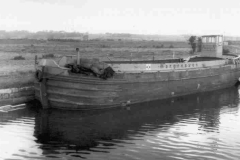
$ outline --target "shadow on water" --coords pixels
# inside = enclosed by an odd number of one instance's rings
[[[121,108],[102,111],[92,111],[84,112],[80,111],[46,110],[39,110],[39,114],[36,114],[35,123],[35,130],[34,135],[37,139],[37,143],[40,143],[44,155],[80,153],[72,156],[83,158],[82,154],[91,154],[88,152],[102,152],[107,153],[112,149],[123,146],[126,144],[131,144],[133,139],[134,140],[140,139],[150,132],[159,129],[164,128],[164,130],[168,130],[173,125],[184,119],[197,118],[200,126],[199,129],[204,132],[218,132],[218,126],[220,122],[220,112],[231,110],[238,110],[238,104],[239,98],[238,89],[233,87],[226,89],[186,96],[165,100],[150,102],[128,106],[125,108]]]

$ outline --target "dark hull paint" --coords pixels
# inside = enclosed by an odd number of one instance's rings
[[[50,108],[54,108],[74,110],[80,110],[101,109],[108,108],[149,101],[174,97],[219,89],[232,86],[237,82],[240,75],[240,69],[234,65],[227,65],[223,67],[207,68],[180,71],[162,72],[128,73],[117,73],[112,79],[104,80],[96,77],[74,74],[67,76],[59,76],[48,75],[48,79],[46,84],[47,92],[47,97]],[[41,100],[39,83],[35,83],[35,94],[37,99]]]

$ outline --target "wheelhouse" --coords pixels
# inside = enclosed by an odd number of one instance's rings
[[[208,35],[206,36],[202,36],[202,55],[212,57],[222,57],[223,43],[223,35]]]

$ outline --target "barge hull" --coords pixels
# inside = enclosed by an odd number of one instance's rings
[[[95,77],[76,74],[72,74],[64,76],[62,75],[52,75],[50,74],[46,75],[47,79],[45,86],[46,86],[46,94],[41,92],[39,81],[35,83],[35,93],[36,99],[42,101],[42,96],[44,94],[50,108],[55,108],[73,110],[86,110],[110,108],[120,106],[125,106],[131,104],[161,99],[171,98],[191,94],[225,88],[232,86],[237,82],[240,75],[240,71],[237,65],[227,65],[211,68],[206,68],[165,72],[123,73],[118,73],[112,78],[105,80]]]

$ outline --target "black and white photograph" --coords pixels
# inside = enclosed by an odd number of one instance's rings
[[[91,160],[240,160],[240,155],[240,5],[240,0],[203,0],[199,1],[187,0],[117,0],[3,0],[0,6],[0,160],[78,160],[82,159]]]

